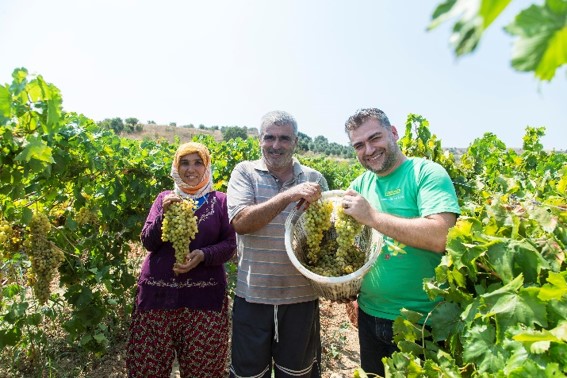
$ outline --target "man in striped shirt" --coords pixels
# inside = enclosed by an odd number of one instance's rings
[[[281,111],[273,111],[263,116],[260,131],[261,160],[240,162],[232,172],[227,191],[229,218],[237,234],[238,256],[238,271],[233,313],[232,352],[230,377],[270,377],[273,369],[276,377],[320,377],[321,346],[320,341],[319,301],[308,280],[293,266],[288,257],[284,246],[285,221],[291,210],[302,200],[307,204],[318,200],[321,196],[321,191],[328,190],[327,182],[320,172],[302,165],[292,156],[298,141],[297,121],[289,114]]]

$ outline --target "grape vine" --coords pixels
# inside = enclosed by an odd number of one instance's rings
[[[60,91],[41,77],[29,75],[25,69],[15,69],[11,84],[0,85],[0,278],[2,285],[0,300],[0,365],[12,366],[11,376],[23,375],[17,369],[32,355],[36,364],[33,375],[52,374],[51,364],[56,358],[43,324],[47,321],[59,328],[69,347],[103,356],[119,324],[124,324],[131,308],[136,276],[129,259],[153,199],[173,183],[168,173],[178,142],[128,139],[102,129],[84,115],[63,111]],[[405,154],[433,159],[446,167],[457,189],[463,214],[448,236],[447,251],[434,276],[423,284],[430,297],[442,297],[439,305],[428,317],[431,321],[430,331],[415,323],[422,315],[405,312],[394,324],[399,351],[386,361],[390,373],[395,376],[561,376],[567,374],[567,279],[566,266],[567,236],[567,154],[543,149],[540,141],[545,129],[527,127],[521,151],[509,149],[491,132],[472,142],[460,159],[445,151],[424,118],[410,113],[400,144]],[[195,136],[211,150],[215,189],[224,191],[235,163],[260,156],[257,140],[217,142],[211,137]],[[301,162],[322,172],[331,189],[344,189],[362,170],[360,165],[317,157],[298,156]],[[339,249],[339,238],[323,238],[319,247],[335,252]],[[322,253],[317,260],[321,263],[331,253]],[[47,271],[46,266],[60,264],[58,269]],[[49,254],[36,254],[40,247]]]

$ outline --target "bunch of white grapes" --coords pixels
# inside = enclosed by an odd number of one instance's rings
[[[51,243],[47,238],[51,228],[51,224],[47,216],[43,213],[35,212],[32,217],[29,227],[29,235],[24,242],[24,246],[31,260],[31,268],[28,272],[27,276],[29,285],[33,287],[34,295],[40,304],[44,304],[48,299],[51,291],[50,287],[53,279],[59,267],[64,260],[64,256],[62,251],[53,247]]]
[[[352,273],[359,269],[365,263],[366,257],[364,251],[356,244],[356,236],[362,232],[363,226],[356,221],[350,216],[344,213],[342,206],[335,204],[330,200],[323,201],[311,204],[304,215],[306,218],[304,224],[306,235],[307,253],[305,265],[309,270],[319,275],[333,277],[337,277]]]
[[[189,242],[194,239],[198,231],[197,226],[197,218],[194,214],[194,210],[196,206],[195,202],[191,199],[185,200],[179,202],[175,202],[170,205],[165,213],[162,228],[162,241],[170,241],[173,245],[175,252],[175,259],[177,263],[185,263],[186,257],[189,252]]]
[[[355,271],[353,264],[357,266],[356,251],[355,237],[362,231],[363,226],[352,218],[351,216],[346,214],[340,205],[337,210],[337,218],[335,222],[335,227],[337,234],[337,241],[338,247],[336,253],[337,264],[341,266],[347,274]]]
[[[9,241],[12,235],[12,228],[9,223],[5,220],[4,219],[0,219],[0,246],[3,245]]]
[[[332,226],[331,217],[333,210],[333,203],[329,200],[321,200],[310,204],[304,215],[305,217],[304,226],[306,231],[307,257],[308,261],[313,264],[317,263],[320,253],[320,245],[325,232]]]
[[[92,226],[98,225],[99,220],[97,215],[93,210],[83,206],[83,207],[80,208],[75,217],[76,222],[80,225],[94,225]]]

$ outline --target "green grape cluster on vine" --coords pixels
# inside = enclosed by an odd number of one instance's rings
[[[44,304],[49,298],[51,290],[51,284],[56,274],[59,267],[64,260],[64,255],[62,251],[53,247],[52,243],[47,239],[52,227],[47,216],[43,213],[37,211],[33,216],[29,225],[29,234],[24,243],[24,245],[31,261],[31,268],[28,272],[28,283],[32,288],[37,299],[40,304]]]

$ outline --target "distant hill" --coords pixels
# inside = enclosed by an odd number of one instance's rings
[[[212,135],[216,141],[223,141],[222,131],[217,130],[194,128],[183,126],[157,125],[155,124],[142,124],[142,130],[140,131],[128,133],[123,133],[122,136],[133,139],[141,140],[147,138],[155,140],[161,138],[173,143],[175,136],[179,137],[181,143],[192,141],[193,136],[200,134]],[[457,160],[467,151],[467,148],[444,147],[444,149],[452,152]],[[249,137],[258,138],[258,130],[253,128],[247,130]],[[515,149],[517,153],[521,154],[522,150],[520,149]]]
[[[193,136],[201,134],[212,135],[216,141],[222,141],[223,137],[220,130],[216,130],[174,126],[150,124],[142,124],[142,130],[129,133],[122,133],[121,136],[133,139],[143,140],[147,138],[152,139],[157,139],[162,138],[170,142],[174,142],[176,135],[182,143],[190,141],[193,137]],[[259,132],[255,129],[249,129],[248,132],[249,137],[257,137]]]

